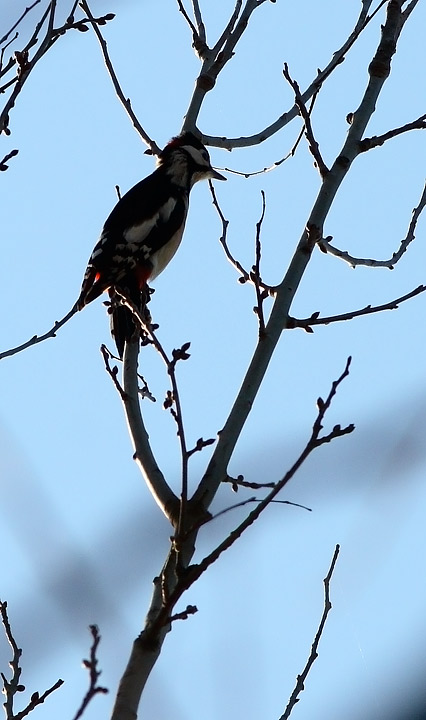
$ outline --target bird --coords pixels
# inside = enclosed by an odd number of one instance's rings
[[[193,133],[186,131],[175,137],[167,144],[157,158],[157,166],[154,172],[139,182],[121,197],[104,223],[99,239],[89,258],[76,308],[81,310],[107,290],[111,299],[111,331],[114,338],[119,356],[123,358],[125,343],[134,335],[135,324],[131,310],[114,300],[116,292],[132,302],[141,310],[147,298],[147,282],[155,279],[164,269],[173,257],[181,243],[188,211],[190,191],[196,182],[206,179],[224,180],[228,179],[212,167],[207,149]]]

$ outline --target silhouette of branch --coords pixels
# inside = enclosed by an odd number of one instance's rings
[[[409,245],[415,238],[415,232],[418,220],[426,204],[426,183],[425,183],[420,200],[417,206],[413,209],[412,216],[406,236],[401,242],[398,250],[387,260],[379,260],[363,258],[358,258],[350,255],[347,251],[343,251],[330,244],[332,237],[322,238],[318,244],[319,249],[326,253],[331,254],[343,260],[349,264],[354,268],[359,265],[373,267],[385,267],[392,270],[396,264],[401,258],[406,251]]]
[[[376,306],[367,305],[366,307],[359,310],[321,318],[319,312],[314,312],[310,318],[302,319],[288,318],[287,325],[288,329],[299,327],[308,332],[313,332],[312,325],[324,325],[353,319],[353,318],[365,315],[377,313],[386,310],[390,310],[397,309],[401,303],[426,291],[426,286],[420,285],[412,291],[387,303]]]
[[[81,0],[80,6],[86,14],[89,20],[100,45],[106,67],[110,76],[115,91],[120,101],[132,122],[136,130],[153,155],[158,155],[161,151],[158,145],[151,139],[142,126],[132,108],[130,98],[126,98],[121,87],[109,56],[107,44],[90,10],[87,0]]]
[[[35,335],[27,341],[20,345],[0,353],[0,360],[18,353],[47,339],[56,337],[57,331],[71,319],[77,313],[77,305],[75,304],[71,310],[60,320],[55,322],[51,329],[44,334],[39,336]]]
[[[284,713],[278,720],[288,720],[292,711],[299,700],[299,695],[304,689],[304,684],[313,664],[318,656],[318,648],[320,640],[324,630],[328,615],[332,607],[330,600],[330,584],[340,550],[340,546],[336,545],[331,564],[327,575],[324,579],[324,608],[320,623],[311,648],[311,652],[304,668],[301,674],[297,676],[296,684]]]
[[[7,610],[7,602],[0,602],[0,615],[6,637],[12,650],[12,658],[9,664],[12,671],[12,678],[8,681],[4,674],[0,672],[3,683],[3,693],[6,699],[3,705],[5,712],[6,720],[21,720],[31,712],[38,706],[44,703],[45,699],[62,685],[64,681],[60,679],[41,695],[36,691],[32,693],[30,700],[26,707],[21,711],[15,713],[13,708],[15,695],[25,690],[25,686],[20,683],[20,679],[22,672],[20,665],[20,659],[22,655],[22,649],[19,648],[13,634],[9,620]]]
[[[97,669],[98,665],[98,661],[96,653],[101,639],[97,625],[90,625],[89,629],[91,633],[93,641],[90,650],[90,658],[83,660],[83,665],[89,672],[89,688],[79,708],[73,718],[73,720],[77,720],[82,717],[82,716],[90,702],[97,694],[106,694],[110,691],[106,688],[98,685],[98,680],[102,672]]]
[[[292,88],[295,96],[295,102],[298,108],[300,114],[304,122],[305,134],[308,141],[308,146],[311,153],[314,158],[316,166],[323,180],[328,175],[329,170],[324,161],[321,154],[318,143],[315,138],[313,131],[309,112],[303,100],[298,83],[292,79],[289,72],[287,63],[284,63],[283,75]]]

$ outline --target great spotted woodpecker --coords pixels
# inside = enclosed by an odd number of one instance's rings
[[[113,299],[116,290],[140,307],[147,282],[158,276],[173,257],[182,239],[188,208],[190,190],[197,181],[210,178],[220,180],[227,179],[212,168],[208,152],[202,143],[190,132],[185,132],[171,141],[159,155],[156,170],[128,191],[118,202],[104,224],[100,238],[89,259],[77,305],[79,310],[107,290]],[[135,328],[130,309],[113,303],[111,310],[111,327],[120,357],[123,356],[125,342],[132,336]]]

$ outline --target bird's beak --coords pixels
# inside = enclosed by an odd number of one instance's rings
[[[212,167],[210,173],[210,178],[213,179],[226,181],[228,179],[214,169]]]

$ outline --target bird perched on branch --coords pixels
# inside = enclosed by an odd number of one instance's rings
[[[121,358],[123,354],[125,342],[130,339],[135,330],[135,324],[130,310],[114,300],[116,291],[141,309],[148,282],[158,276],[173,257],[182,239],[188,208],[190,190],[197,181],[210,178],[220,180],[227,179],[212,168],[208,152],[204,145],[190,132],[185,132],[172,140],[159,155],[156,170],[132,188],[120,199],[105,222],[100,238],[89,259],[77,305],[78,311],[107,290],[112,299],[111,314],[111,329]]]

